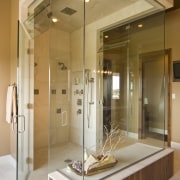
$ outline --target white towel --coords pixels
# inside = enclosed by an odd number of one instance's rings
[[[17,108],[16,105],[16,87],[14,86],[8,86],[7,92],[6,107],[6,119],[7,123],[14,123],[12,124],[16,123],[16,117],[15,119],[16,115]]]
[[[17,116],[16,118],[17,112],[17,101],[16,90],[16,86],[13,86],[13,105],[12,116],[14,123],[13,121],[13,126],[15,122],[16,124],[17,120]],[[14,130],[14,127],[13,128]]]

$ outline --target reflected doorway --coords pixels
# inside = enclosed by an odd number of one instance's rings
[[[140,89],[141,87],[140,93],[140,108],[139,137],[142,138],[146,138],[148,137],[157,139],[166,140],[167,141],[170,137],[167,136],[169,131],[168,126],[170,119],[170,115],[169,108],[170,104],[169,91],[170,87],[168,83],[170,74],[170,51],[168,50],[166,51],[159,51],[147,53],[140,55]]]
[[[111,128],[111,107],[112,91],[112,64],[111,60],[104,59],[103,64],[103,73],[104,71],[103,76],[103,126],[107,128],[108,132],[110,132]]]
[[[114,48],[112,44],[112,48],[111,49],[109,45],[109,49],[104,51],[103,64],[103,128],[105,128],[109,132],[114,129],[119,129],[127,133],[128,123],[128,87],[129,81],[127,69],[128,61],[128,47],[126,42],[124,42],[118,47]]]

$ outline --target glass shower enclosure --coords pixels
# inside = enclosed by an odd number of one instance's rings
[[[53,179],[54,172],[69,179],[102,179],[161,150],[165,148],[165,137],[167,133],[166,124],[167,118],[165,112],[166,108],[165,104],[167,96],[165,89],[165,82],[164,35],[164,8],[154,0],[110,0],[89,0],[41,0],[35,1],[25,1],[20,5],[24,8],[21,13],[25,13],[20,22],[29,40],[29,52],[31,56],[30,65],[30,72],[34,74],[30,79],[30,83],[34,89],[31,95],[33,104],[29,104],[33,111],[33,125],[28,132],[34,137],[29,139],[29,146],[33,160],[29,171],[40,169],[48,163],[49,180]]]

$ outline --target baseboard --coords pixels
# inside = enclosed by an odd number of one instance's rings
[[[164,134],[167,135],[168,133],[168,131],[166,130],[157,128],[149,127],[149,131],[152,132],[160,134]]]
[[[138,134],[136,133],[130,132],[126,133],[128,134],[128,137],[136,139],[138,139]]]
[[[171,141],[171,148],[174,148],[180,150],[180,143],[175,142]]]
[[[138,139],[138,134],[133,132],[129,132],[124,130],[120,131],[122,132],[122,134],[127,136],[131,138]]]

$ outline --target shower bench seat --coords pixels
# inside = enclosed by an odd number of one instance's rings
[[[104,178],[104,180],[121,180],[119,179],[128,180],[140,180],[157,179],[157,175],[158,176],[158,180],[167,180],[171,177],[173,176],[173,149],[167,148],[151,156],[132,165],[120,171],[108,176],[109,177]],[[69,178],[63,174],[58,171],[54,171],[54,172],[48,174],[48,180],[72,180],[72,178]],[[76,179],[83,178],[81,177],[73,177]],[[88,179],[92,179],[89,176]]]

